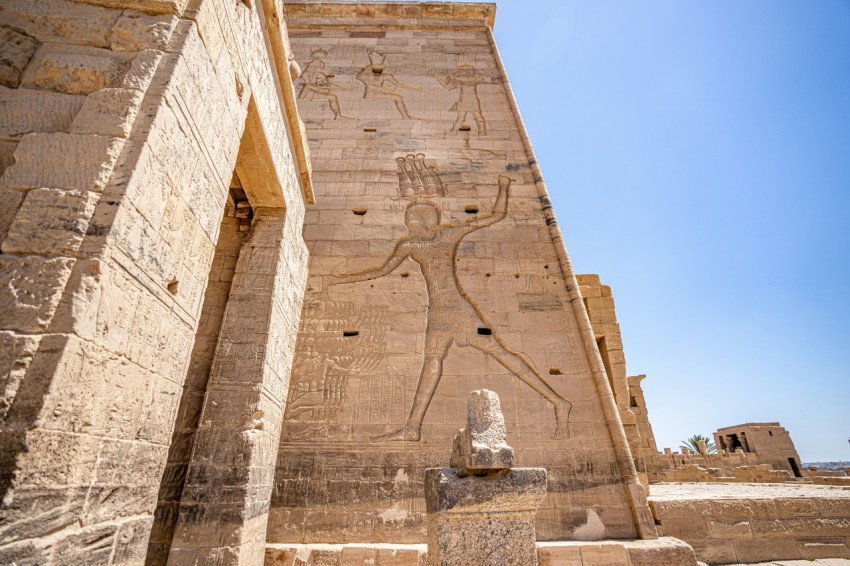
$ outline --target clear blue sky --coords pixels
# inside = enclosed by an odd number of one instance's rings
[[[778,421],[790,431],[803,460],[850,459],[850,93],[850,0],[651,1],[589,0],[499,0],[494,33],[543,171],[574,266],[579,273],[597,273],[613,287],[630,374],[646,373],[645,392],[659,447],[678,447],[683,437],[749,421]]]

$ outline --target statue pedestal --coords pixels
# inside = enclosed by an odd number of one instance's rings
[[[425,488],[428,519],[428,565],[433,566],[466,566],[473,564],[480,566],[502,566],[508,564],[537,565],[537,557],[534,520],[535,514],[546,494],[547,478],[546,470],[542,468],[514,468],[479,476],[471,475],[453,468],[431,468],[425,470]]]

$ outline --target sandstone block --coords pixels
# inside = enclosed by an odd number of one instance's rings
[[[628,553],[631,566],[654,566],[658,565],[673,566],[694,566],[697,560],[693,548],[683,541],[668,537],[663,537],[656,540],[646,540],[624,541],[623,545]]]
[[[138,51],[146,49],[152,49],[165,50],[177,21],[176,17],[171,14],[148,14],[134,10],[126,10],[116,23],[112,29],[110,39],[110,46],[113,50],[126,51]]]
[[[46,330],[60,301],[66,282],[70,275],[75,260],[68,258],[45,258],[41,257],[0,255],[0,328],[31,333],[38,333]]]
[[[581,546],[582,565],[605,566],[615,566],[625,564],[629,564],[629,558],[628,553],[624,547],[620,545],[608,544],[586,544]]]
[[[15,163],[6,170],[0,180],[0,184],[10,187],[31,188],[39,188],[44,187],[85,191],[102,190],[107,182],[123,146],[124,140],[103,136],[56,133],[52,134],[37,134],[26,134],[21,140],[15,152]]]
[[[0,246],[4,240],[26,195],[26,191],[0,187],[0,201],[3,205],[0,209]]]
[[[487,390],[480,390],[471,392],[467,400],[467,426],[459,431],[455,436],[450,466],[476,474],[484,472],[511,468],[513,464],[513,450],[507,443],[505,425],[498,394]]]
[[[123,88],[105,88],[89,94],[70,127],[69,132],[77,134],[94,134],[124,138],[128,137],[143,98],[143,93],[139,90]]]
[[[581,547],[575,546],[560,545],[548,544],[544,542],[537,545],[538,562],[540,566],[584,566],[582,560]]]
[[[21,75],[38,47],[38,42],[33,38],[5,27],[0,27],[0,84],[10,87],[17,87],[20,82]]]
[[[25,73],[21,82],[22,87],[52,90],[69,94],[89,94],[103,88],[119,86],[129,67],[132,55],[103,49],[62,44],[45,44],[38,52]]]
[[[29,191],[15,218],[2,245],[2,252],[23,254],[28,253],[51,256],[74,256],[85,235],[89,222],[100,195],[92,191],[71,191],[42,188]]]
[[[733,543],[737,561],[743,563],[755,563],[768,561],[785,560],[799,560],[801,556],[800,546],[798,541],[791,539],[775,539],[767,540],[763,539],[743,540],[734,540]]]
[[[38,132],[47,133],[68,131],[74,118],[83,105],[84,97],[80,96],[21,88],[22,89],[0,87],[0,137],[19,138],[26,134]]]
[[[29,36],[41,42],[59,41],[72,44],[108,47],[110,31],[121,14],[120,10],[99,8],[92,5],[68,0],[41,0],[37,2],[26,0],[5,0],[0,6],[0,18],[6,25],[22,31]]]
[[[23,336],[8,332],[0,332],[0,420],[5,421],[9,409],[16,396],[18,389],[37,350],[40,342],[40,336]]]

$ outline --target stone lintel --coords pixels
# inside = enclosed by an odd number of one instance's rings
[[[419,28],[454,29],[493,28],[496,10],[496,3],[438,2],[379,2],[361,3],[341,2],[289,1],[284,3],[287,24],[290,29],[346,29],[360,27],[377,27],[384,30]]]

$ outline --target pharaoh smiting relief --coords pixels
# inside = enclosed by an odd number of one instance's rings
[[[571,404],[546,381],[521,354],[512,350],[492,327],[462,288],[454,270],[458,246],[466,235],[494,224],[506,218],[511,180],[500,175],[498,194],[492,212],[461,223],[441,225],[441,210],[422,196],[407,206],[404,221],[409,233],[398,241],[393,251],[380,266],[346,274],[322,276],[321,288],[371,280],[388,275],[408,258],[418,263],[425,279],[428,301],[424,359],[411,410],[405,424],[399,429],[372,438],[373,442],[390,441],[420,441],[422,422],[441,379],[443,362],[452,346],[471,347],[491,356],[509,371],[536,391],[553,405],[556,423],[553,439],[569,438],[568,422]]]

